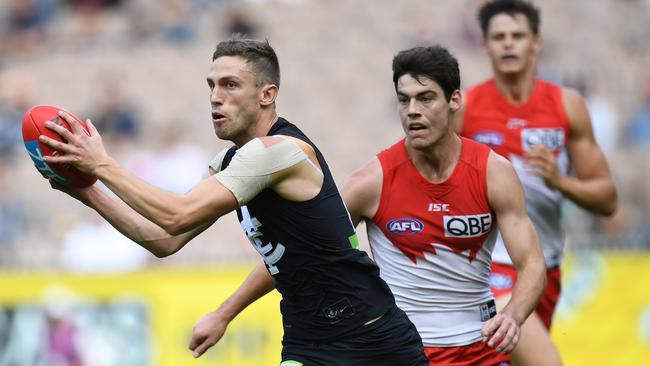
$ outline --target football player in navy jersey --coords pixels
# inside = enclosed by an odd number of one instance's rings
[[[51,124],[47,125],[69,142],[64,144],[42,136],[41,141],[66,154],[46,158],[48,163],[72,164],[80,171],[94,175],[121,199],[113,198],[96,186],[85,189],[73,189],[55,186],[93,208],[121,232],[159,257],[173,254],[226,213],[236,210],[240,222],[251,243],[265,262],[254,271],[255,286],[243,287],[244,296],[231,298],[222,308],[243,308],[240,299],[256,298],[275,288],[282,294],[281,310],[283,317],[284,334],[281,365],[405,365],[427,365],[420,336],[404,312],[397,308],[391,291],[380,277],[377,266],[365,253],[357,249],[354,228],[325,160],[316,146],[294,125],[277,115],[275,105],[280,83],[280,72],[276,54],[267,42],[235,38],[218,44],[214,53],[212,67],[207,77],[214,128],[218,138],[234,142],[234,146],[221,151],[210,164],[212,175],[183,195],[172,194],[148,184],[121,168],[105,151],[100,135],[89,120],[90,136],[84,133],[81,126],[64,113],[60,113],[72,126],[73,132]],[[189,347],[197,358],[213,344],[218,333],[202,325],[215,322],[199,321]]]
[[[354,223],[366,220],[371,247],[381,271],[394,293],[398,304],[414,322],[423,340],[430,365],[487,366],[504,366],[509,364],[509,354],[518,342],[521,325],[537,303],[545,284],[544,261],[535,230],[526,212],[522,187],[510,163],[485,146],[459,136],[453,131],[452,117],[461,104],[459,68],[456,59],[443,47],[418,47],[398,53],[393,60],[393,79],[405,137],[351,176],[342,186],[342,193]],[[195,328],[193,339],[208,339],[209,347],[220,338],[233,316],[264,293],[264,278],[254,272],[233,296],[218,309],[201,320]],[[501,228],[520,277],[514,296],[498,315],[488,281],[497,225]]]

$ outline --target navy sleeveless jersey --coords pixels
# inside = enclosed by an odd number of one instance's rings
[[[364,323],[383,314],[394,305],[394,298],[387,285],[379,276],[378,266],[364,252],[352,247],[356,240],[355,232],[346,209],[323,156],[313,143],[294,125],[279,117],[267,135],[284,135],[294,137],[304,141],[313,147],[324,175],[321,191],[312,199],[301,202],[285,200],[268,187],[245,205],[237,209],[237,215],[244,231],[255,248],[263,257],[268,270],[276,281],[276,287],[282,296],[281,307],[285,339],[317,340],[321,341],[354,336],[358,332],[362,332]],[[222,164],[222,169],[228,165],[237,150],[233,146],[226,154]]]

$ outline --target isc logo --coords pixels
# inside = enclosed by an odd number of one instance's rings
[[[422,231],[424,227],[423,223],[416,219],[410,218],[402,218],[393,220],[387,223],[387,230],[392,233],[398,235],[404,236],[417,234]]]
[[[491,214],[487,213],[485,214],[458,216],[444,216],[445,237],[475,237],[480,236],[490,231],[492,222]]]
[[[449,209],[450,205],[445,203],[429,203],[428,208],[427,210],[430,212],[449,212]]]
[[[560,128],[536,128],[532,129],[523,129],[521,134],[523,149],[527,151],[531,149],[536,145],[541,145],[552,151],[558,150],[565,146],[565,139],[564,130]]]

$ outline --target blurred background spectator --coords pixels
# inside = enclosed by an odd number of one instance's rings
[[[278,102],[282,114],[300,124],[322,147],[339,182],[379,150],[397,140],[401,132],[394,106],[390,70],[391,57],[400,49],[418,44],[441,43],[449,47],[460,60],[464,88],[490,76],[489,64],[483,54],[475,10],[482,0],[440,1],[433,6],[429,1],[332,1],[80,0],[0,0],[0,31],[3,36],[0,67],[0,151],[3,182],[9,189],[0,193],[0,236],[4,244],[19,241],[21,245],[1,254],[3,266],[26,268],[57,268],[77,233],[103,229],[88,216],[88,209],[49,189],[22,151],[19,127],[23,112],[32,104],[57,104],[93,121],[102,134],[110,153],[145,180],[180,193],[205,176],[208,159],[226,145],[213,136],[205,76],[215,43],[233,33],[269,39],[277,50],[283,70],[283,92]],[[650,81],[640,82],[647,73],[648,46],[637,40],[650,38],[650,12],[646,1],[604,2],[550,0],[538,3],[546,19],[541,29],[544,41],[539,68],[542,77],[574,86],[586,95],[596,136],[608,156],[621,193],[621,211],[614,224],[580,218],[579,209],[569,211],[566,218],[572,245],[623,248],[650,247],[646,238],[650,188],[641,168],[649,164],[641,152],[650,140]],[[182,254],[162,261],[145,261],[138,265],[183,265],[252,260],[256,258],[231,216],[219,222],[184,249]]]
[[[136,245],[115,229],[96,213],[88,212],[65,233],[62,241],[59,259],[61,268],[67,271],[77,273],[113,273],[137,270],[143,268],[152,257],[146,250]]]
[[[402,136],[391,77],[392,55],[407,47],[436,43],[446,46],[459,58],[463,89],[491,76],[489,63],[481,47],[481,34],[476,18],[476,7],[486,0],[324,0],[0,0],[0,273],[0,282],[18,272],[33,279],[29,287],[4,288],[4,301],[14,301],[0,308],[0,365],[87,365],[102,366],[180,365],[189,363],[155,356],[175,347],[178,354],[187,354],[187,333],[198,316],[233,289],[236,279],[205,276],[201,267],[258,263],[259,256],[242,233],[235,215],[225,216],[172,257],[158,259],[132,243],[86,207],[52,188],[38,173],[22,147],[20,122],[26,109],[35,104],[57,104],[96,124],[112,157],[141,178],[172,192],[183,193],[207,175],[207,162],[227,144],[214,137],[206,78],[215,44],[233,33],[268,39],[278,53],[282,71],[282,92],[277,103],[281,114],[297,124],[320,145],[338,183]],[[647,68],[650,55],[650,1],[646,0],[540,0],[534,2],[541,8],[543,45],[538,70],[540,77],[581,90],[588,104],[596,137],[608,157],[619,191],[620,209],[614,217],[605,220],[586,214],[571,204],[565,212],[570,280],[563,292],[560,315],[565,320],[554,337],[573,336],[559,345],[572,354],[588,353],[583,348],[622,349],[635,344],[634,331],[650,334],[650,322],[637,323],[639,308],[649,317],[648,297],[630,301],[637,294],[644,296],[642,269],[612,260],[601,253],[639,254],[650,249],[650,79]],[[71,316],[45,304],[30,304],[36,294],[24,294],[44,282],[42,278],[84,282],[96,294],[92,303],[77,304]],[[237,364],[262,350],[251,346],[251,339],[276,339],[256,328],[271,318],[259,310],[255,319],[237,329],[240,338],[226,338],[197,364]],[[141,269],[155,269],[136,292],[149,300],[116,300],[93,281],[111,277],[120,289],[125,278],[136,278]],[[612,300],[600,301],[605,310],[583,317],[579,307],[597,294]],[[598,331],[588,319],[598,319],[614,306],[621,311]],[[194,272],[190,280],[166,282],[164,272]],[[234,349],[240,346],[242,357],[236,362],[220,361]],[[648,363],[636,360],[626,362],[624,351],[614,353],[620,365]],[[54,357],[43,358],[46,334]],[[613,326],[626,323],[625,334],[613,334]],[[367,247],[364,228],[358,229],[362,247]],[[165,307],[164,297],[174,298],[173,308]],[[650,356],[648,340],[638,348]],[[278,341],[269,345],[275,357]],[[617,294],[626,294],[626,302],[619,301]],[[585,338],[588,346],[572,343]],[[170,287],[178,292],[162,295]],[[267,305],[275,313],[278,304]],[[199,294],[211,300],[190,297]]]
[[[128,140],[133,144],[138,136],[141,123],[130,98],[125,93],[122,79],[119,74],[110,73],[99,77],[99,81],[96,83],[98,95],[96,98],[95,104],[90,107],[87,113],[99,131],[109,139]]]
[[[629,142],[637,146],[646,148],[650,147],[650,77],[647,77],[642,83],[639,93],[640,99],[631,115],[630,119],[625,132],[626,137]]]

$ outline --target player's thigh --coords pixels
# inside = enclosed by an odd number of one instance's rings
[[[548,332],[545,325],[536,313],[532,313],[524,323],[521,329],[521,337],[516,347],[511,354],[512,365],[517,366],[557,366],[562,364],[559,353]]]

